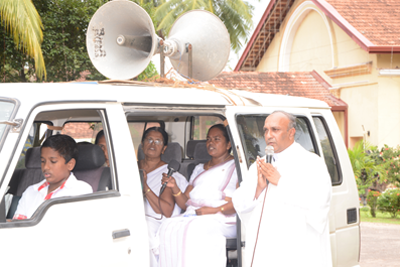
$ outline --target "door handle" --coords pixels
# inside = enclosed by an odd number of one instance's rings
[[[121,230],[117,230],[112,232],[112,235],[113,239],[116,239],[124,237],[130,236],[130,232],[129,229],[125,229]]]

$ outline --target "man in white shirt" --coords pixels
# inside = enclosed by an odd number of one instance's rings
[[[262,266],[281,267],[292,266],[323,267],[332,265],[329,235],[328,216],[331,197],[331,183],[329,174],[323,160],[315,154],[306,150],[299,144],[294,141],[295,131],[295,116],[282,111],[276,111],[266,118],[264,129],[264,137],[267,145],[273,146],[275,154],[272,164],[265,162],[265,158],[259,158],[250,168],[247,176],[233,195],[233,205],[246,228],[246,239],[245,258],[246,266],[258,267]]]

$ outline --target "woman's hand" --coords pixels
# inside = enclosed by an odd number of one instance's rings
[[[202,207],[196,210],[196,214],[199,215],[215,214],[221,210],[219,208],[205,207],[207,206],[203,207]]]
[[[143,173],[142,186],[142,187],[144,190],[148,188],[147,181],[147,175],[146,171],[142,169]]]
[[[170,176],[169,176],[165,173],[163,173],[162,176],[161,184],[162,182],[162,184],[167,183],[167,187],[173,188],[177,187],[176,181],[174,177]]]

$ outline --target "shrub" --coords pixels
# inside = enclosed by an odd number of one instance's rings
[[[367,196],[367,203],[370,207],[370,212],[371,216],[375,218],[376,216],[377,201],[378,197],[382,194],[378,191],[370,190]]]
[[[363,212],[367,212],[371,209],[367,206],[362,206],[361,208],[360,206],[360,211]]]
[[[400,215],[400,188],[395,188],[397,189],[388,189],[381,194],[382,195],[378,197],[377,201],[378,209],[382,211],[383,212],[387,212],[392,216],[390,217],[395,218],[399,213]]]
[[[360,197],[361,197],[365,206],[365,201],[366,197],[367,189],[371,187],[375,182],[381,183],[387,178],[386,165],[377,163],[376,154],[372,152],[378,149],[368,143],[360,142],[356,143],[353,149],[349,149],[348,152],[354,173]]]
[[[381,150],[381,154],[384,159],[388,162],[388,169],[387,174],[388,172],[389,181],[394,184],[399,185],[400,181],[400,163],[399,159],[400,153],[400,148],[398,147],[394,148],[388,147],[386,144]]]

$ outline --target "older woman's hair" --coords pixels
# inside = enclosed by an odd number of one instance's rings
[[[141,140],[141,141],[143,145],[144,141],[149,133],[152,131],[160,132],[162,134],[163,138],[164,147],[165,146],[167,146],[168,142],[168,135],[166,131],[163,128],[159,127],[150,127],[152,128],[148,128],[144,133]]]
[[[104,136],[104,131],[102,130],[98,132],[95,139],[95,144],[97,145],[102,137]]]
[[[280,110],[278,110],[273,112],[272,111],[271,115],[276,113],[280,113],[284,115],[289,119],[288,130],[289,130],[296,127],[296,118],[293,114]]]
[[[217,124],[213,125],[213,126],[209,128],[208,133],[213,129],[216,128],[220,130],[225,138],[227,142],[230,142],[230,140],[226,127],[222,124]],[[231,147],[228,152],[231,153],[232,147]]]

